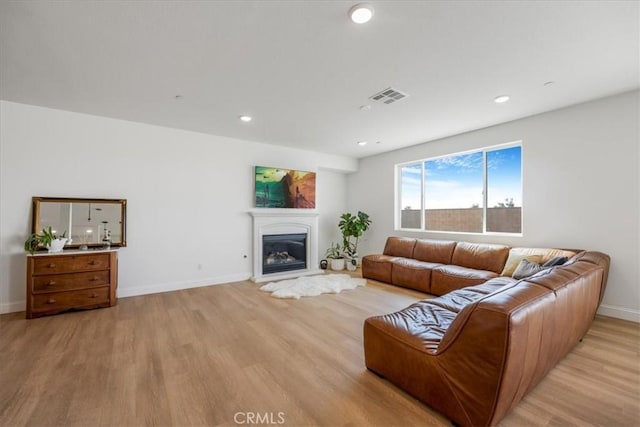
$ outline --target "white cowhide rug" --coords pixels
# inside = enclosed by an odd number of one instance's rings
[[[271,282],[261,287],[260,290],[268,292],[272,292],[271,296],[278,298],[289,298],[298,299],[303,296],[316,296],[325,293],[339,293],[343,290],[352,290],[359,286],[365,286],[367,280],[360,278],[354,278],[347,274],[328,274],[324,275],[307,276],[275,282]]]

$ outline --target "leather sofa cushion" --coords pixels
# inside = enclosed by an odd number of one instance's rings
[[[391,261],[397,258],[396,257],[387,255],[377,254],[370,254],[372,255],[367,255],[362,258],[362,274],[364,278],[366,278],[388,283],[391,283]]]
[[[454,290],[469,286],[478,285],[492,278],[498,277],[498,274],[491,271],[482,270],[478,270],[471,268],[462,267],[457,265],[444,265],[434,268],[431,274],[431,294],[443,295]]]
[[[452,255],[456,245],[456,241],[421,239],[417,239],[413,252],[413,258],[420,261],[442,264],[451,264]]]
[[[431,263],[405,258],[395,258],[391,263],[391,282],[392,284],[430,293],[431,272],[433,268],[440,266],[442,264]]]
[[[394,313],[368,318],[364,322],[384,333],[393,336],[396,340],[422,352],[434,354],[449,326],[456,317],[456,313],[431,303],[431,300],[422,300]]]
[[[453,253],[451,264],[472,269],[490,271],[496,273],[501,273],[503,269],[510,250],[509,246],[491,244],[487,244],[464,242],[458,242]]]
[[[431,303],[454,312],[459,313],[465,306],[474,302],[487,295],[499,290],[508,285],[515,283],[515,279],[507,277],[497,277],[484,283],[455,290],[434,299],[430,300]]]
[[[416,239],[412,238],[408,238],[398,237],[392,236],[387,239],[383,253],[385,255],[408,258],[413,258],[413,252],[416,241]]]

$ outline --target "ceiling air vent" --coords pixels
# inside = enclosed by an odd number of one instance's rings
[[[398,101],[407,97],[408,97],[408,94],[399,91],[391,87],[375,94],[368,99],[370,99],[377,102],[386,104],[390,104]]]

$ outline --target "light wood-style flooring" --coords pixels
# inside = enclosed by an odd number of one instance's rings
[[[0,316],[0,426],[220,426],[282,424],[289,426],[405,426],[450,425],[448,420],[379,377],[365,370],[362,346],[362,323],[366,317],[401,309],[423,295],[370,281],[367,286],[338,294],[283,301],[258,290],[259,284],[244,282],[120,299],[116,307],[26,320],[23,312]],[[631,426],[640,424],[640,325],[598,316],[585,339],[501,422],[500,426]]]

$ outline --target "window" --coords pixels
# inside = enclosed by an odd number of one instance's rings
[[[430,231],[479,233],[522,233],[522,150],[521,143],[499,146],[466,153],[462,153],[403,164],[396,167],[399,181],[397,198],[398,202],[397,228]]]

